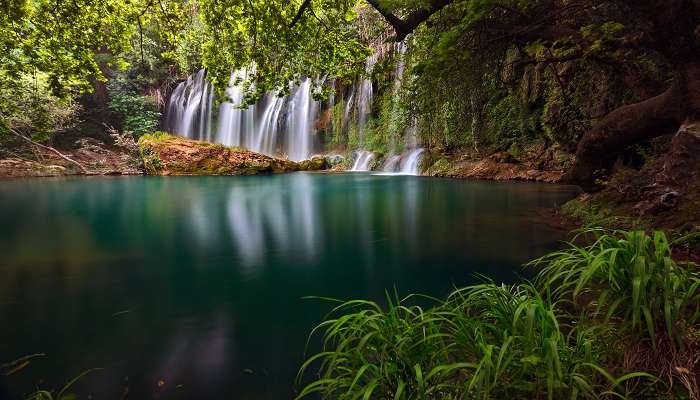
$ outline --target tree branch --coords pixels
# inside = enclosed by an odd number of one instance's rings
[[[18,132],[11,128],[10,127],[9,131],[16,136],[28,142],[33,145],[38,147],[52,152],[57,155],[61,158],[79,167],[83,173],[88,173],[87,169],[80,163],[64,155],[54,148],[49,146],[43,145],[32,140],[24,136]]]
[[[453,2],[453,0],[431,0],[427,8],[422,8],[412,12],[404,19],[399,18],[390,11],[382,7],[379,0],[366,0],[370,5],[377,10],[394,29],[396,33],[395,41],[399,42],[415,30],[419,25],[427,20],[434,14]]]
[[[289,27],[290,28],[294,27],[296,24],[301,18],[308,7],[310,6],[311,0],[304,0],[292,21],[290,22]]]

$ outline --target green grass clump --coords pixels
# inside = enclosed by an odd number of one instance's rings
[[[498,399],[508,398],[593,399],[622,390],[621,383],[644,374],[630,374],[616,380],[596,362],[595,336],[596,328],[562,325],[567,318],[549,298],[542,297],[532,285],[500,286],[490,283],[457,290],[446,300],[429,309],[408,304],[412,298],[390,300],[386,311],[378,303],[357,300],[341,304],[333,312],[337,317],[323,322],[315,330],[323,330],[324,351],[308,359],[300,369],[299,380],[314,363],[320,363],[319,377],[303,389],[298,399],[317,392],[329,399]]]
[[[139,142],[148,141],[162,141],[167,140],[169,139],[177,137],[169,133],[162,131],[155,131],[153,132],[144,134],[139,138]]]
[[[570,244],[568,249],[548,255],[534,262],[545,266],[538,276],[538,282],[540,287],[553,287],[556,295],[579,303],[607,322],[614,318],[618,330],[622,333],[633,333],[640,339],[650,339],[653,346],[657,344],[659,335],[664,334],[682,351],[685,347],[683,341],[688,327],[696,325],[700,316],[700,280],[697,274],[689,269],[687,265],[678,265],[672,258],[671,246],[664,232],[656,232],[651,236],[642,231],[619,231],[608,234],[596,229],[584,232],[596,236],[594,243],[584,247]]]
[[[146,172],[151,175],[156,175],[165,167],[157,152],[153,147],[153,143],[167,140],[176,137],[166,132],[160,131],[153,131],[155,132],[145,134],[140,137],[137,144],[138,152],[143,164],[143,166]]]
[[[325,399],[583,399],[638,398],[643,393],[654,398],[696,398],[695,365],[700,359],[697,329],[700,280],[688,265],[678,265],[671,257],[671,246],[663,233],[588,230],[585,234],[594,236],[593,244],[583,247],[574,244],[531,263],[542,268],[534,283],[509,286],[486,283],[456,290],[445,300],[430,299],[431,307],[422,307],[417,300],[425,297],[388,298],[385,308],[374,302],[358,300],[342,303],[311,333],[323,332],[323,351],[309,358],[300,369],[298,381],[302,382],[310,371],[319,371],[301,391],[298,400],[318,393]]]

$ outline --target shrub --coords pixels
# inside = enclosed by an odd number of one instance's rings
[[[118,93],[112,95],[109,102],[109,109],[121,115],[123,122],[122,130],[126,132],[131,132],[135,137],[139,137],[144,134],[152,131],[158,127],[161,114],[158,110],[154,100],[150,97],[132,93]]]
[[[47,75],[40,73],[11,76],[0,70],[0,134],[8,134],[11,130],[32,138],[37,141],[46,141],[52,134],[60,132],[72,127],[78,120],[78,115],[80,108],[71,95],[61,98],[56,97],[50,90]]]
[[[145,96],[140,94],[144,86],[142,79],[131,79],[121,73],[111,80],[107,86],[110,98],[108,106],[111,111],[118,114],[122,120],[122,131],[131,133],[137,138],[156,129],[159,124],[161,114],[155,100],[150,96]]]

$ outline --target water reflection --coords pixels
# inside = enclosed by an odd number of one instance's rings
[[[498,281],[514,281],[520,272],[519,265],[553,247],[561,236],[538,221],[534,209],[559,204],[574,195],[570,188],[544,185],[475,183],[404,176],[294,174],[282,176],[238,177],[56,179],[1,182],[0,235],[0,323],[13,328],[0,330],[0,363],[41,351],[50,355],[11,380],[0,376],[0,398],[21,396],[33,388],[39,378],[53,388],[88,368],[105,367],[78,387],[100,398],[120,398],[126,386],[134,399],[181,393],[188,398],[214,397],[271,399],[290,398],[296,370],[302,359],[308,331],[330,310],[328,304],[303,300],[304,296],[383,299],[385,290],[396,287],[403,294],[419,292],[442,297],[454,287],[473,282],[472,273],[486,274]]]

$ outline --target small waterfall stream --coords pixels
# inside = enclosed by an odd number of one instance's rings
[[[357,152],[357,158],[356,158],[351,171],[355,172],[366,171],[370,171],[370,165],[369,165],[374,158],[375,157],[374,153],[367,151],[362,150]]]
[[[306,77],[291,97],[287,112],[287,126],[288,130],[287,141],[287,149],[290,160],[299,161],[309,157],[311,153],[311,134],[316,114],[317,105],[314,101],[311,95],[311,80]]]
[[[400,155],[394,155],[387,158],[382,167],[382,174],[393,175],[421,175],[420,166],[420,162],[424,149],[422,148],[417,148],[404,153]]]
[[[382,169],[385,172],[391,173],[397,171],[400,164],[401,159],[401,155],[391,155],[386,161]]]
[[[424,149],[420,148],[411,151],[405,158],[405,160],[402,160],[400,173],[408,175],[420,175],[419,167],[420,159]]]
[[[358,104],[358,126],[363,127],[365,126],[372,111],[372,106],[374,94],[373,91],[373,84],[371,78],[366,78],[362,77],[360,82]],[[370,76],[378,59],[379,53],[375,52],[368,57],[365,66],[365,71]]]

